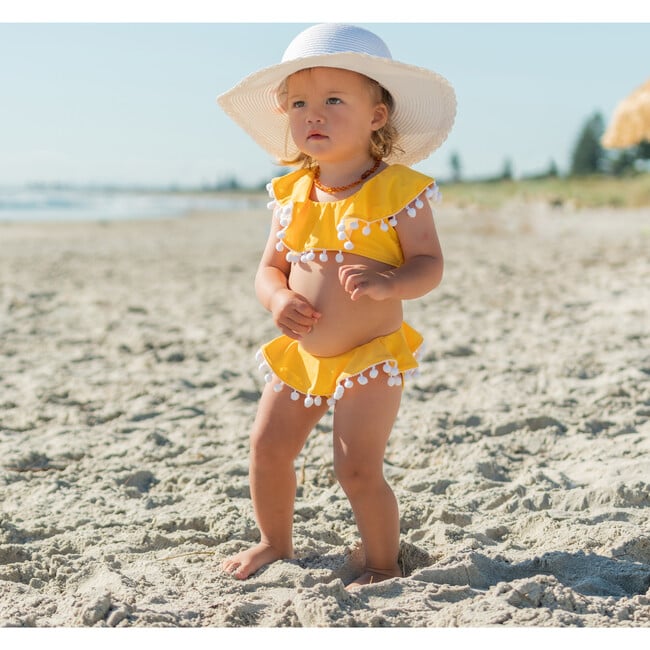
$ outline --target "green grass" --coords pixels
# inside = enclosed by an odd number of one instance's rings
[[[557,206],[568,205],[578,208],[610,207],[631,208],[650,206],[650,172],[634,176],[621,178],[605,176],[599,176],[487,182],[467,182],[443,184],[442,189],[445,201],[462,207],[473,206],[496,208],[510,200],[541,201]]]

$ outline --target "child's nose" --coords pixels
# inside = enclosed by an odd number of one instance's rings
[[[307,123],[323,123],[323,115],[321,111],[313,109],[310,109],[307,115]]]

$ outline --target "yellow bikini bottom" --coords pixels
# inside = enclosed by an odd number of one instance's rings
[[[324,397],[331,406],[342,397],[346,388],[351,388],[356,383],[363,386],[383,372],[387,377],[388,385],[401,386],[402,376],[414,373],[418,366],[417,356],[424,338],[405,322],[401,328],[393,333],[376,338],[345,353],[329,357],[317,357],[304,350],[298,341],[282,335],[263,345],[257,354],[257,359],[268,383],[273,382],[273,372],[281,381],[273,386],[278,393],[285,385],[292,389],[291,398],[296,400],[303,396],[305,406],[320,405]]]

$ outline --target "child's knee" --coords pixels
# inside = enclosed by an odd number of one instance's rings
[[[295,460],[300,450],[296,444],[291,443],[289,436],[271,429],[263,429],[259,430],[253,430],[250,437],[250,455],[252,460],[257,464],[268,464],[283,463]]]
[[[250,436],[250,453],[251,459],[258,463],[267,461],[272,462],[285,455],[280,445],[276,444],[276,438],[272,433],[265,430],[254,430]]]
[[[339,483],[346,494],[357,493],[361,492],[366,489],[371,489],[376,481],[383,481],[383,476],[381,472],[372,470],[364,463],[347,460],[343,461],[335,461],[334,466],[335,474]]]

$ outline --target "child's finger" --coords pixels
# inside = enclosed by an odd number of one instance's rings
[[[342,265],[339,269],[339,280],[343,285],[349,277],[355,273],[362,271],[364,267],[356,265]]]
[[[316,319],[320,318],[321,314],[315,310],[311,304],[304,300],[300,300],[295,303],[294,307],[297,313],[310,319]]]
[[[358,269],[349,269],[346,273],[341,275],[341,283],[344,289],[348,293],[352,293],[356,289],[367,284],[363,271]]]
[[[353,301],[357,300],[367,293],[368,286],[368,282],[362,282],[353,287],[350,293],[350,297]]]
[[[288,327],[297,332],[307,333],[310,330],[314,323],[314,319],[303,316],[299,314],[293,314],[291,315],[286,315],[281,322]]]

